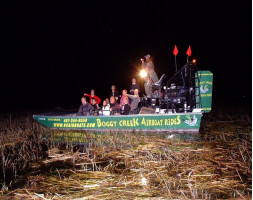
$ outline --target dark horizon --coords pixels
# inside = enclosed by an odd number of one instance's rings
[[[121,93],[121,89],[129,89],[132,76],[136,77],[143,91],[143,86],[137,74],[140,58],[147,54],[153,55],[156,73],[160,76],[165,73],[167,77],[173,76],[175,69],[173,49],[176,44],[179,51],[177,58],[178,69],[186,63],[186,50],[190,44],[192,51],[191,59],[196,58],[199,70],[210,70],[214,73],[213,104],[224,103],[251,104],[252,98],[252,12],[250,2],[248,5],[231,2],[224,4],[218,1],[208,2],[181,3],[158,1],[134,2],[102,2],[80,1],[75,3],[51,2],[41,1],[39,2],[17,2],[12,5],[12,13],[5,17],[10,31],[5,42],[7,56],[4,56],[8,64],[2,66],[4,78],[1,80],[3,105],[1,110],[7,112],[19,109],[66,107],[72,107],[77,108],[80,104],[80,97],[85,93],[89,93],[91,88],[95,88],[97,95],[103,99],[109,96],[111,84],[115,84]]]

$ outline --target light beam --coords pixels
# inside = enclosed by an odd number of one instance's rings
[[[146,70],[145,71],[144,69],[140,71],[140,76],[143,78],[147,77],[147,73]]]

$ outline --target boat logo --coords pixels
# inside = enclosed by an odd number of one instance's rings
[[[192,117],[188,115],[186,116],[187,120],[183,120],[187,125],[192,126],[196,126],[197,124],[197,118],[194,114],[192,118],[190,118]]]
[[[210,88],[208,88],[208,85],[203,86],[202,84],[200,87],[200,89],[201,93],[205,93],[204,94],[208,92]]]
[[[45,118],[38,118],[38,120],[45,120]]]

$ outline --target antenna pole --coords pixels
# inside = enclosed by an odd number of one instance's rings
[[[176,73],[177,71],[177,62],[176,57],[178,56],[175,56],[175,61]]]

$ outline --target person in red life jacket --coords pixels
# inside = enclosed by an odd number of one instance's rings
[[[127,97],[126,93],[127,95],[127,91],[125,88],[122,92],[122,95],[120,101],[120,109],[122,107],[124,98]]]
[[[84,93],[84,97],[85,96],[90,98],[90,104],[92,104],[92,98],[96,100],[96,104],[98,104],[99,105],[101,101],[101,99],[97,96],[95,94],[95,90],[93,89],[91,89],[91,94]]]

